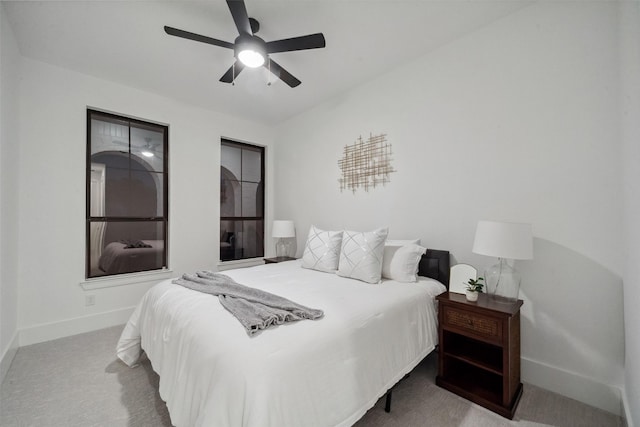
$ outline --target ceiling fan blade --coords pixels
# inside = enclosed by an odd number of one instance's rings
[[[244,0],[227,0],[227,4],[239,33],[244,34],[253,35],[249,19]]]
[[[309,35],[273,41],[266,43],[266,49],[267,53],[271,53],[293,51],[309,49],[322,48],[326,47],[325,39],[322,33],[317,33]]]
[[[301,84],[301,81],[296,78],[274,61],[270,57],[266,63],[263,66],[268,69],[277,77],[288,85],[293,88]]]
[[[243,63],[239,61],[236,61],[227,71],[220,79],[221,82],[230,83],[232,83],[234,80],[244,68],[245,67]]]
[[[182,30],[167,26],[164,27],[165,32],[170,35],[179,37],[204,43],[218,46],[226,48],[233,49],[234,45],[231,43],[224,41],[197,34]]]

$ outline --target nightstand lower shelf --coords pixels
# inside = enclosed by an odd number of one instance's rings
[[[501,404],[502,394],[498,388],[488,387],[486,382],[482,386],[476,385],[483,379],[471,377],[458,381],[453,378],[446,380],[437,375],[436,380],[436,384],[441,387],[507,418],[513,419],[516,409],[522,395],[523,387],[521,382],[518,386],[512,402],[506,407]]]

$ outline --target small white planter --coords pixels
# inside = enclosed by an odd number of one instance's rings
[[[466,299],[471,302],[474,302],[478,300],[478,292],[472,291],[467,290],[465,293],[466,295]]]

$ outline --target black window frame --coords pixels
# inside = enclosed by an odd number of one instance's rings
[[[92,279],[117,276],[124,274],[128,274],[153,271],[160,271],[168,269],[169,235],[169,167],[169,126],[155,122],[102,111],[94,109],[87,108],[86,119],[86,171],[85,230],[86,241],[85,254],[85,279]],[[91,147],[92,119],[102,117],[116,121],[129,123],[129,141],[131,141],[131,124],[135,124],[141,127],[162,129],[163,137],[163,164],[162,179],[163,187],[162,216],[145,217],[129,216],[91,216],[91,166],[92,160]],[[160,222],[162,226],[162,232],[164,240],[164,248],[162,254],[162,268],[144,269],[128,272],[95,275],[91,275],[91,224],[95,222]],[[131,155],[131,146],[129,146],[129,155]]]
[[[260,250],[257,255],[248,256],[243,253],[240,257],[235,256],[238,251],[234,251],[234,257],[223,257],[222,249],[220,246],[220,251],[219,258],[221,262],[225,262],[236,261],[260,258],[265,256],[265,233],[266,229],[265,206],[265,193],[266,185],[265,181],[266,171],[266,150],[264,146],[234,140],[227,138],[221,138],[221,144],[220,148],[222,157],[222,148],[224,145],[260,153],[260,168],[261,166],[260,180],[257,184],[261,187],[262,196],[260,210],[262,216],[223,216],[221,211],[219,224],[222,228],[223,221],[231,221],[242,224],[245,221],[262,221],[262,229],[260,245]],[[223,179],[222,174],[222,158],[220,164],[220,180],[221,188]],[[240,176],[239,183],[253,181],[243,181]],[[221,195],[220,206],[222,206],[222,193]]]

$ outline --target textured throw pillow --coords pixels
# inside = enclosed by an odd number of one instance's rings
[[[312,225],[310,228],[307,240],[305,246],[302,259],[302,267],[327,272],[335,272],[338,268],[340,250],[343,233],[342,231],[324,231]]]
[[[370,283],[379,283],[381,279],[382,263],[384,249],[384,245],[388,231],[387,227],[368,232],[344,231],[341,250],[338,270],[337,274],[341,276],[357,279]]]
[[[389,246],[385,247],[385,256],[382,269],[382,277],[402,282],[417,282],[417,274],[421,257],[426,252],[426,248],[415,244],[409,244],[401,246]]]

